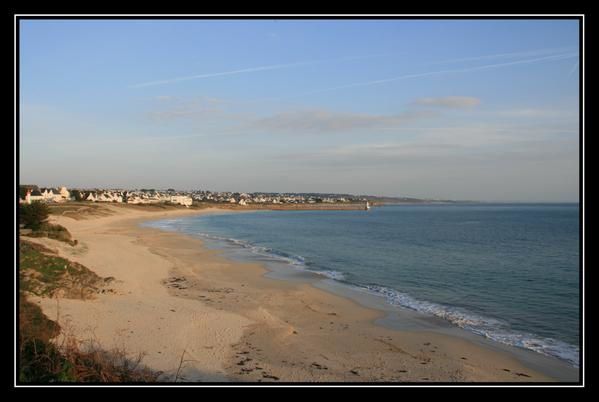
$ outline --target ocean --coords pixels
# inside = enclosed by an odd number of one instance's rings
[[[431,204],[425,205],[390,205],[375,207],[368,211],[260,211],[248,213],[226,213],[149,222],[145,225],[202,237],[208,246],[233,250],[237,257],[268,262],[276,261],[296,270],[310,271],[352,287],[380,296],[386,303],[442,318],[457,326],[495,341],[559,358],[577,367],[579,363],[580,313],[579,204]]]

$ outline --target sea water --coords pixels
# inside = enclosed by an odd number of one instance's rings
[[[378,295],[388,303],[442,318],[459,327],[502,343],[528,349],[564,360],[575,366],[579,365],[580,325],[580,269],[579,204],[449,204],[445,205],[391,205],[375,207],[368,211],[260,211],[249,213],[229,213],[188,217],[151,222],[149,226],[200,236],[213,246],[223,245],[250,260],[279,261],[294,269],[314,272],[342,283]]]

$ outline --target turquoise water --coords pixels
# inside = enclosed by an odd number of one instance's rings
[[[565,360],[577,367],[579,359],[579,209],[577,204],[513,204],[507,205],[472,204],[468,205],[403,205],[376,207],[368,211],[262,211],[253,213],[209,215],[151,222],[150,226],[192,234],[242,250],[251,258],[277,259],[295,269],[312,271],[381,296],[389,303],[441,317],[462,328],[500,342],[529,349]]]

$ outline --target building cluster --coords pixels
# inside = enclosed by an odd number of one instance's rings
[[[208,202],[227,203],[243,205],[254,204],[303,204],[326,203],[341,203],[350,202],[363,201],[366,199],[353,196],[343,196],[331,194],[313,194],[291,193],[241,193],[223,192],[201,191],[192,191],[190,197],[200,202]]]
[[[132,204],[145,204],[168,203],[183,205],[187,207],[191,206],[194,200],[187,194],[182,192],[168,191],[140,191],[136,190],[134,191],[125,192],[126,196],[126,202]]]
[[[69,191],[64,186],[60,188],[55,188],[27,189],[24,198],[19,201],[29,204],[34,201],[53,202],[63,202],[67,201],[71,199],[71,195]]]
[[[167,203],[183,205],[187,207],[191,206],[193,202],[192,198],[186,193],[172,191],[136,190],[132,191],[124,190],[99,189],[91,190],[84,190],[76,189],[69,191],[63,186],[60,190],[51,188],[47,189],[26,189],[25,193],[25,197],[20,199],[20,202],[29,204],[35,201],[40,201],[50,203],[55,202],[78,201],[103,202],[138,204],[148,204]]]
[[[365,202],[365,198],[348,195],[288,193],[249,193],[227,192],[216,192],[200,190],[192,191],[176,191],[172,189],[164,190],[147,189],[135,190],[111,189],[99,189],[89,190],[75,189],[68,191],[65,186],[59,189],[51,188],[27,188],[25,197],[20,199],[20,203],[30,203],[34,201],[53,202],[79,201],[125,203],[132,204],[146,204],[169,203],[183,205],[187,207],[191,206],[194,202],[223,203],[243,205],[256,204],[299,204],[332,203]]]
[[[93,191],[82,191],[82,199],[86,201],[99,202],[109,202],[135,204],[150,204],[167,203],[183,205],[187,207],[192,205],[193,201],[191,197],[184,193],[172,191],[157,191],[153,190],[149,191],[145,190],[97,190]]]

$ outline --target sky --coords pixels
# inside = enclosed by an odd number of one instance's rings
[[[252,20],[21,20],[19,28],[20,183],[87,188],[166,188],[250,192],[325,192],[482,201],[577,202],[579,194],[579,59],[578,20]]]

